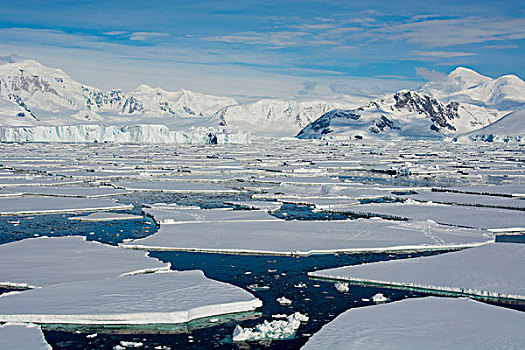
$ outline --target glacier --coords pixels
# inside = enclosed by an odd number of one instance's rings
[[[49,142],[72,143],[110,143],[133,144],[245,144],[250,143],[250,134],[241,132],[226,132],[213,129],[199,128],[183,130],[171,130],[165,125],[143,124],[130,126],[80,125],[37,126],[25,127],[0,127],[0,142]]]

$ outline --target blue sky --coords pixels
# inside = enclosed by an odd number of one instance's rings
[[[249,98],[263,96],[281,97],[300,96],[304,98],[334,96],[340,93],[363,94],[376,94],[401,88],[416,87],[424,81],[447,73],[458,66],[467,66],[491,77],[512,73],[524,78],[525,74],[525,1],[337,1],[333,0],[315,1],[121,1],[0,1],[0,55],[16,54],[37,59],[47,65],[62,68],[76,79],[99,88],[121,88],[128,91],[142,83],[173,90],[183,88],[209,93]]]

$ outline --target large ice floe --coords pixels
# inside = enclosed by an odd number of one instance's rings
[[[134,205],[118,203],[112,200],[106,199],[77,198],[53,197],[28,197],[12,198],[9,197],[5,198],[0,198],[0,215],[28,215],[41,214],[62,213],[79,212],[96,211],[123,210],[132,209]]]
[[[525,201],[517,198],[511,198],[498,196],[473,194],[436,191],[418,191],[418,193],[409,195],[399,196],[403,200],[411,199],[420,202],[429,202],[441,204],[474,206],[483,207],[491,207],[509,209],[518,209],[525,210]]]
[[[370,284],[429,291],[447,295],[461,295],[492,299],[510,299],[525,303],[525,270],[517,267],[525,265],[525,245],[521,244],[501,243],[496,243],[459,251],[433,256],[366,264],[357,266],[349,266],[318,271],[309,273],[310,278],[317,278],[347,281],[358,283]]]
[[[359,349],[472,349],[521,349],[525,343],[525,317],[522,312],[516,311],[465,299],[426,297],[428,298],[411,299],[380,305],[351,309],[340,315],[311,337],[303,348],[307,350],[322,349],[344,350]]]
[[[240,190],[221,186],[198,182],[165,181],[139,181],[126,183],[116,182],[112,183],[115,187],[135,191],[145,191],[175,193],[212,193],[210,194],[219,193],[238,193]]]
[[[39,326],[34,324],[11,323],[0,325],[0,349],[11,350],[51,350],[52,348],[46,341],[42,332]]]
[[[441,224],[490,230],[494,232],[503,231],[515,231],[520,232],[525,231],[525,215],[520,215],[521,213],[514,210],[509,210],[494,208],[448,205],[429,203],[419,203],[410,200],[404,203],[387,203],[355,205],[334,209],[337,211],[373,217],[381,217],[391,219],[432,220]]]
[[[11,292],[0,298],[0,322],[31,322],[43,324],[112,325],[179,324],[207,317],[252,311],[261,306],[261,301],[242,289],[206,278],[200,270],[179,272],[169,270],[169,265],[147,257],[142,253],[85,241],[79,237],[43,238],[25,240],[0,246],[0,285],[9,287],[33,288],[22,292]]]
[[[294,255],[306,255],[339,252],[386,251],[401,250],[426,250],[468,247],[486,243],[494,240],[490,233],[484,231],[442,226],[430,221],[402,223],[379,219],[367,220],[363,219],[338,221],[288,221],[277,219],[262,211],[237,211],[227,210],[181,209],[164,205],[154,209],[145,209],[160,225],[158,232],[151,236],[126,243],[122,245],[129,248],[152,250],[178,250],[212,252]],[[180,223],[177,225],[168,225],[171,223]]]

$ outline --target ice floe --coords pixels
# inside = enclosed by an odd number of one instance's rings
[[[433,291],[451,295],[465,295],[483,298],[510,299],[525,301],[525,270],[516,267],[525,265],[525,244],[495,243],[469,249],[433,256],[366,264],[357,266],[349,266],[318,271],[309,273],[310,277],[374,284]]]
[[[0,215],[29,215],[40,214],[63,213],[97,211],[122,210],[132,209],[134,205],[125,204],[121,204],[109,199],[76,198],[54,197],[24,197],[20,198],[0,198]]]
[[[19,293],[9,293],[0,298],[0,322],[23,322],[73,324],[171,324],[182,323],[201,318],[225,314],[252,311],[261,306],[261,301],[240,288],[206,278],[200,270],[179,272],[169,270],[169,265],[147,257],[143,253],[86,241],[80,237],[38,238],[0,245],[0,285],[12,288],[35,288]]]
[[[458,206],[427,203],[419,203],[412,201],[408,201],[405,203],[390,203],[368,204],[350,206],[340,209],[333,209],[336,211],[355,214],[392,219],[431,220],[442,224],[490,230],[496,232],[501,230],[525,231],[525,215],[519,211],[494,208],[463,206]]]
[[[51,350],[52,348],[46,341],[42,332],[39,326],[34,324],[12,323],[7,323],[0,326],[0,349],[11,350]]]
[[[293,255],[303,255],[340,252],[390,251],[397,250],[424,250],[454,248],[483,244],[494,240],[493,236],[485,231],[458,228],[439,225],[433,222],[395,222],[379,219],[368,220],[366,219],[339,221],[286,221],[277,219],[273,220],[232,220],[227,218],[236,211],[218,210],[214,211],[200,210],[201,215],[215,214],[214,221],[207,222],[203,219],[199,222],[174,225],[161,224],[159,230],[152,236],[124,243],[124,247],[149,250],[178,250],[212,252]],[[249,218],[251,214],[241,210],[240,215]]]
[[[132,220],[143,219],[144,217],[140,215],[127,214],[121,213],[98,212],[83,216],[68,217],[69,220],[77,220],[87,222],[96,222],[109,221]]]
[[[525,317],[522,312],[464,299],[428,297],[424,298],[410,299],[392,303],[352,309],[345,312],[323,327],[309,339],[303,349],[307,350],[320,349],[346,350],[357,349],[487,349],[521,349],[525,343]]]

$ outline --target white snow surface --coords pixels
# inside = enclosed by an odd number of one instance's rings
[[[418,191],[418,194],[405,195],[397,196],[400,198],[405,200],[410,199],[422,202],[429,202],[445,204],[454,204],[474,206],[479,206],[496,207],[510,209],[520,209],[525,210],[525,201],[515,198],[510,198],[495,196],[461,193],[434,191]]]
[[[56,237],[52,238],[46,237],[34,238],[0,245],[0,286],[23,286],[44,287],[59,284],[81,281],[108,278],[136,271],[152,271],[160,269],[169,270],[169,264],[162,263],[156,259],[148,258],[145,253],[107,245],[96,242],[86,241],[85,237],[73,236],[69,237]]]
[[[0,245],[0,285],[15,287],[39,287],[19,293],[10,293],[0,298],[0,322],[70,323],[75,324],[125,324],[180,323],[203,317],[254,310],[261,305],[260,301],[244,290],[228,284],[210,280],[200,271],[169,271],[169,265],[147,257],[141,252],[89,242],[79,237],[31,239]]]
[[[143,208],[143,213],[153,217],[156,223],[162,225],[176,224],[195,223],[226,222],[247,222],[252,223],[270,221],[279,221],[281,220],[270,215],[264,210],[233,210],[226,208],[222,209],[203,209],[192,207],[182,207],[175,205],[167,205],[155,204],[148,208]]]
[[[516,231],[525,231],[525,215],[520,211],[495,208],[464,206],[448,205],[428,203],[421,203],[408,200],[406,203],[388,203],[352,205],[342,208],[336,208],[331,210],[337,211],[377,217],[410,219],[419,221],[422,220],[431,220],[441,224],[490,230],[495,231],[503,229],[507,230],[512,229]]]
[[[114,213],[98,212],[83,216],[68,217],[69,220],[77,220],[87,222],[94,222],[111,221],[128,220],[132,220],[143,219],[143,216],[139,215],[128,214],[118,213]]]
[[[517,183],[511,183],[513,184],[491,185],[480,185],[461,187],[442,187],[434,188],[437,190],[451,192],[464,193],[471,194],[488,195],[508,197],[525,197],[525,184]]]
[[[525,336],[523,332],[525,325],[525,317],[522,312],[464,299],[428,297],[409,299],[393,303],[350,309],[340,315],[311,337],[302,349],[308,350],[321,349],[345,350],[358,349],[401,349],[405,350],[418,349],[482,350],[501,349],[522,349],[525,344]]]
[[[454,228],[438,225],[432,222],[412,222],[406,223],[377,219],[368,220],[328,221],[286,221],[277,219],[273,220],[232,220],[230,216],[236,211],[210,211],[200,209],[200,215],[215,214],[214,221],[209,222],[185,223],[174,225],[161,224],[160,228],[154,235],[122,244],[126,247],[144,249],[207,251],[236,253],[289,254],[305,255],[320,253],[354,251],[380,251],[414,249],[425,250],[446,247],[468,246],[493,241],[492,235],[484,231]],[[168,216],[163,215],[161,220],[167,220]],[[240,215],[249,218],[250,214],[238,214]],[[226,219],[221,221],[220,216]]]
[[[135,191],[153,191],[175,193],[236,193],[240,192],[238,189],[230,188],[211,183],[193,182],[169,181],[137,181],[133,182],[112,182],[112,185],[118,188]]]
[[[12,323],[7,323],[0,326],[0,349],[7,350],[51,350],[52,348],[46,341],[42,332],[39,326],[34,324]]]
[[[378,139],[437,140],[467,132],[483,127],[497,120],[501,115],[496,111],[490,111],[476,105],[453,103],[445,104],[431,96],[408,90],[402,90],[371,102],[358,108],[349,110],[336,109],[326,113],[301,130],[297,135],[298,138],[307,139],[347,140]]]
[[[193,271],[174,271],[132,275],[54,285],[44,288],[31,290],[0,298],[0,321],[79,324],[172,324],[188,322],[195,319],[230,313],[235,313],[254,310],[263,304],[249,293],[235,286],[209,279],[199,270]]]
[[[512,142],[525,143],[525,109],[511,112],[500,119],[482,128],[457,136],[454,140],[463,141],[468,140],[475,141],[498,142]]]
[[[429,82],[420,87],[422,92],[433,96],[446,102],[454,101],[473,104],[484,107],[489,107],[501,110],[511,110],[525,107],[525,82],[515,75],[505,75],[495,79],[480,74],[468,68],[462,67],[458,67],[447,76],[441,79]]]
[[[79,198],[65,197],[20,197],[14,198],[8,197],[6,198],[0,198],[0,215],[28,215],[39,214],[62,213],[77,212],[96,211],[123,210],[132,209],[134,205],[120,204],[112,200],[106,199]]]
[[[357,266],[349,266],[310,272],[308,276],[339,279],[351,281],[365,281],[400,286],[415,286],[429,289],[453,292],[462,292],[473,295],[499,297],[510,297],[525,300],[525,270],[516,267],[525,265],[525,244],[495,243],[469,249],[432,256],[365,264]]]

